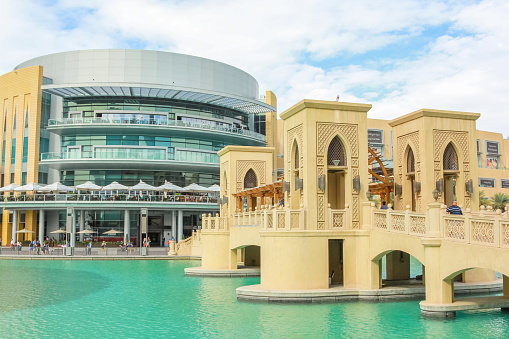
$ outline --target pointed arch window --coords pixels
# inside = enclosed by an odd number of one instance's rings
[[[413,151],[410,147],[408,152],[407,159],[407,173],[414,173],[415,171],[415,159]]]
[[[329,145],[327,159],[327,166],[347,166],[346,155],[346,150],[342,142],[338,136],[336,136]]]
[[[246,174],[244,178],[244,189],[253,188],[258,186],[257,182],[257,178],[255,173],[253,169],[250,169]]]
[[[300,157],[298,145],[295,145],[295,146],[294,169],[299,169],[300,165]]]
[[[452,144],[453,143],[449,143],[446,148],[444,152],[443,159],[443,169],[446,170],[457,170],[459,169],[458,162],[458,157],[456,152]]]

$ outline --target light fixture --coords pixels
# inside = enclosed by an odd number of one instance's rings
[[[439,191],[436,189],[435,188],[432,192],[432,195],[435,201],[436,202],[437,202],[439,194]]]

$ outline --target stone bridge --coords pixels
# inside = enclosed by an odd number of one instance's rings
[[[362,205],[361,226],[357,230],[352,227],[351,210],[348,206],[340,211],[328,208],[324,229],[305,225],[305,209],[276,208],[264,206],[254,211],[233,214],[231,218],[215,216],[204,216],[202,229],[204,240],[203,268],[236,269],[238,260],[253,266],[261,265],[261,287],[268,291],[304,291],[329,289],[334,283],[342,284],[345,289],[368,290],[382,290],[382,258],[386,256],[387,280],[403,280],[409,278],[409,254],[423,264],[423,283],[425,287],[425,299],[421,304],[421,311],[435,314],[448,315],[457,310],[481,307],[493,307],[494,303],[500,304],[500,298],[484,305],[454,301],[454,281],[463,276],[464,281],[494,280],[493,270],[503,274],[504,297],[509,297],[509,221],[506,214],[485,211],[471,212],[468,208],[463,215],[447,215],[443,204],[430,203],[426,212],[375,209],[374,204],[367,202]],[[473,269],[477,273],[469,277],[462,274]],[[509,300],[502,299],[504,308],[509,306]],[[208,255],[211,251],[215,253],[214,258]]]

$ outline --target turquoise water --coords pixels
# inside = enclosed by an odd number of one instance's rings
[[[459,312],[454,320],[431,320],[421,318],[418,301],[377,303],[354,302],[338,304],[275,304],[242,302],[236,300],[235,287],[259,283],[259,278],[207,278],[185,277],[183,272],[185,267],[201,265],[198,261],[36,261],[0,260],[0,338],[76,337],[127,338],[138,337],[221,338],[330,337],[381,338],[407,337],[422,338],[462,338],[477,337],[500,338],[509,336],[509,315],[498,310]]]

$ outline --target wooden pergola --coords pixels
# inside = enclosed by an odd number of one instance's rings
[[[240,211],[243,207],[243,202],[244,198],[247,198],[249,211],[253,210],[256,206],[255,199],[259,197],[261,205],[265,205],[265,198],[272,198],[274,202],[278,202],[279,198],[283,196],[282,185],[282,180],[261,186],[252,188],[245,189],[239,192],[233,194],[237,201],[237,206]]]
[[[380,195],[381,201],[385,201],[388,205],[391,202],[390,193],[394,191],[394,183],[393,178],[390,177],[381,158],[382,156],[375,150],[368,146],[369,155],[368,166],[373,164],[376,160],[383,172],[383,177],[375,172],[370,168],[368,168],[368,172],[373,176],[381,182],[371,183],[369,185],[369,191],[371,195]]]

